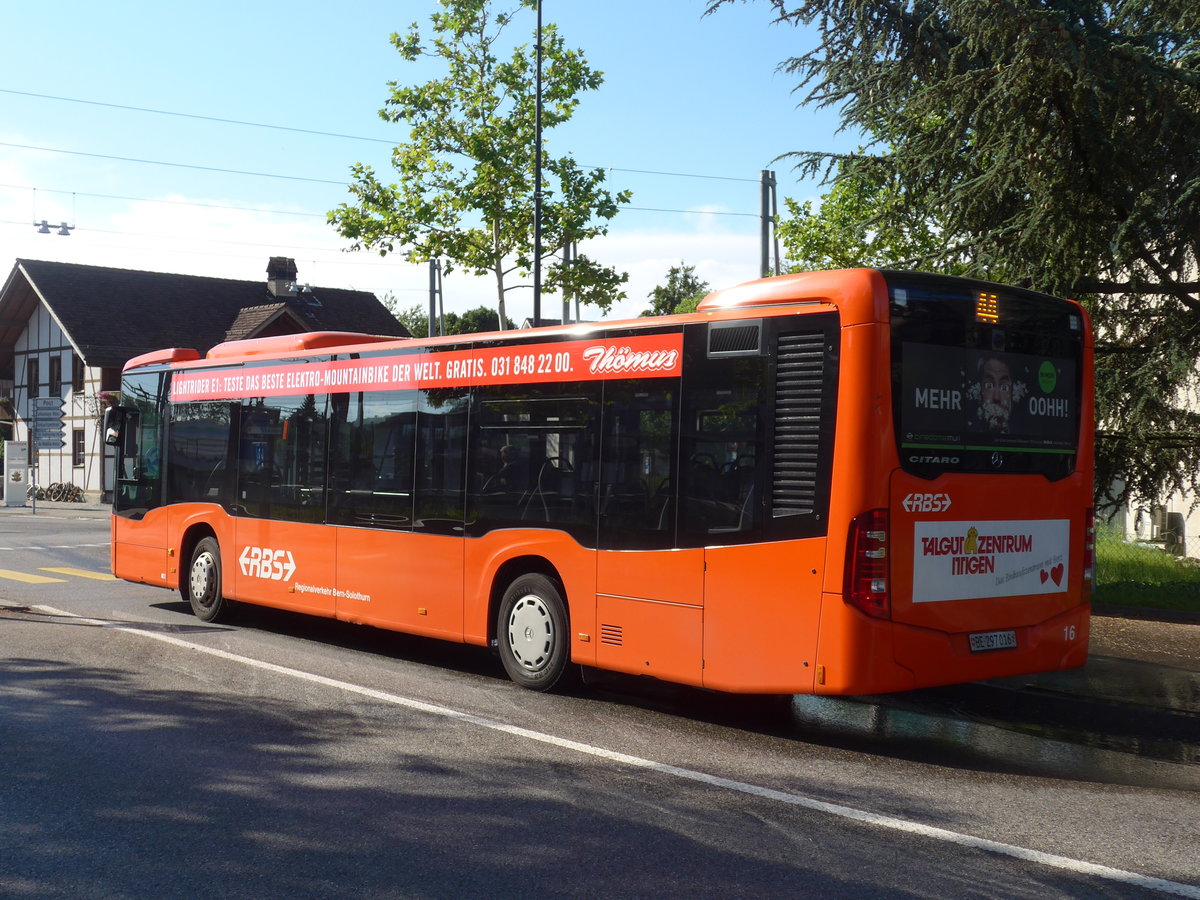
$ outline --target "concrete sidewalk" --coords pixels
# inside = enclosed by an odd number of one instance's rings
[[[1135,660],[1200,673],[1200,614],[1110,606],[1099,604],[1093,608],[1090,655]]]
[[[23,506],[10,507],[0,504],[0,515],[49,515],[97,518],[107,518],[111,513],[111,504],[100,504],[50,501],[37,500],[36,505],[36,511],[29,501]]]

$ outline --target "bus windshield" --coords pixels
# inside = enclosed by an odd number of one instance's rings
[[[912,474],[931,479],[945,472],[1041,474],[1054,481],[1074,472],[1080,423],[1081,360],[1084,324],[1076,306],[1041,294],[961,279],[888,273],[891,325],[893,409],[901,466]]]

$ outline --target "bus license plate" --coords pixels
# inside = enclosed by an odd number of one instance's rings
[[[1017,645],[1016,634],[1014,630],[977,633],[969,634],[969,644],[972,652],[980,652],[1007,649],[1015,649]]]

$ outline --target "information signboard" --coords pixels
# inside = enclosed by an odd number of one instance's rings
[[[44,398],[34,398],[31,402],[33,415],[31,425],[33,433],[33,447],[38,450],[59,450],[64,448],[63,427],[64,401],[59,397],[46,397]]]
[[[5,459],[3,500],[6,506],[23,506],[26,500],[29,454],[28,444],[23,441],[6,441],[4,445]]]

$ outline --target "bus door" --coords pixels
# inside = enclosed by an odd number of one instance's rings
[[[674,471],[679,392],[679,381],[671,379],[605,383],[599,494],[599,546],[596,572],[597,664],[607,669],[654,676],[699,685],[702,676],[703,586],[703,548],[677,548],[675,543],[677,475]]]
[[[332,396],[335,442],[330,483],[330,521],[336,524],[336,614],[339,619],[454,640],[463,639],[463,556],[464,462],[467,418],[465,392],[437,391],[364,392]]]
[[[335,544],[324,524],[327,426],[325,396],[304,395],[245,399],[242,403],[237,461],[235,545],[225,568],[234,581],[233,594],[239,599],[271,606],[330,616],[335,610]]]
[[[162,418],[164,377],[162,372],[143,372],[125,376],[122,383],[121,406],[123,419],[118,436],[114,509],[111,531],[111,556],[113,575],[131,581],[165,586],[167,582],[167,516],[162,508],[163,501],[162,454],[163,426]]]
[[[704,686],[723,690],[791,693],[812,691],[826,549],[825,527],[836,392],[836,321],[827,315],[716,323],[689,334],[681,433],[681,506],[679,530],[681,545],[704,547]]]

